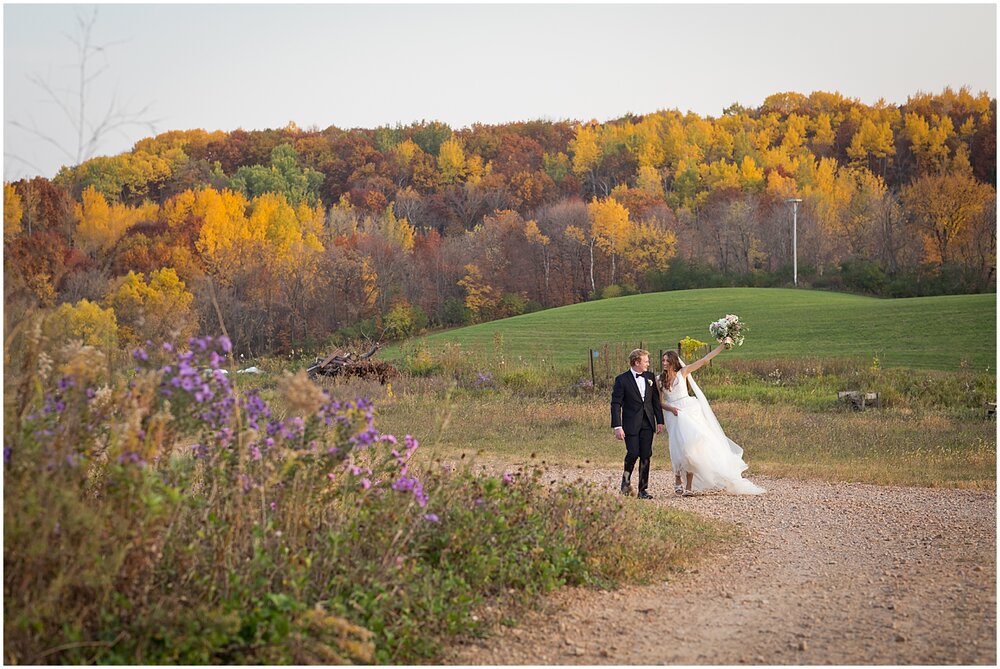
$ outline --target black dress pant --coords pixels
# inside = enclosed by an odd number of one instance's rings
[[[647,490],[648,485],[654,428],[644,414],[641,431],[637,434],[625,434],[626,454],[624,464],[624,470],[631,476],[637,459],[639,464],[638,492],[643,492]]]

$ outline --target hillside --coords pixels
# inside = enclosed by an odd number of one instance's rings
[[[459,342],[467,355],[492,354],[498,333],[510,358],[522,357],[533,362],[548,361],[561,368],[586,364],[589,349],[617,343],[627,348],[641,344],[653,352],[674,346],[686,335],[708,342],[708,323],[728,313],[737,313],[751,328],[745,345],[728,354],[752,360],[780,357],[856,357],[868,360],[877,353],[883,366],[956,370],[963,358],[973,369],[996,369],[996,296],[992,294],[893,299],[882,299],[837,293],[788,289],[722,288],[653,293],[582,303],[438,333],[408,341],[405,350],[425,345],[433,351],[441,350],[446,342]],[[399,356],[398,348],[388,352],[388,356]]]
[[[372,332],[394,341],[425,329],[463,326],[616,295],[726,286],[799,287],[899,298],[996,292],[996,101],[987,95],[947,88],[939,94],[916,94],[903,104],[870,106],[835,93],[776,93],[755,110],[734,106],[717,118],[666,110],[599,123],[533,121],[457,129],[435,122],[381,128],[237,131],[174,130],[138,141],[131,153],[95,158],[62,170],[54,179],[22,180],[4,187],[5,310],[9,320],[32,310],[68,304],[60,318],[75,338],[86,334],[73,323],[97,319],[104,325],[95,339],[129,348],[169,332],[219,334],[222,320],[237,352],[250,355],[316,348]]]

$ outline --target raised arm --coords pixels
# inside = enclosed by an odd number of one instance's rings
[[[706,365],[709,361],[721,352],[725,347],[726,341],[730,341],[728,337],[721,344],[704,357],[696,361],[681,368],[680,372],[684,377]]]

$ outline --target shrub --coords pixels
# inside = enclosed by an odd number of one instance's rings
[[[601,290],[599,299],[607,299],[620,297],[624,295],[624,292],[621,286],[616,284],[613,284],[606,286]]]
[[[412,306],[404,300],[400,300],[393,304],[389,311],[383,319],[383,332],[386,338],[390,340],[401,339],[406,338],[415,332],[415,321]]]
[[[422,347],[410,355],[407,355],[405,359],[405,368],[411,375],[423,377],[429,376],[439,370],[440,366],[434,359],[427,347]]]
[[[525,602],[535,594],[565,584],[606,583],[641,571],[617,530],[637,521],[616,498],[579,487],[541,485],[537,470],[484,478],[462,470],[417,467],[411,458],[420,446],[415,439],[384,434],[375,427],[375,408],[365,399],[338,402],[300,373],[278,383],[284,418],[255,391],[236,393],[220,366],[231,351],[227,339],[191,339],[182,351],[170,345],[135,350],[130,374],[102,387],[90,371],[95,350],[78,344],[51,378],[14,386],[43,391],[14,402],[5,422],[4,589],[5,660],[12,663],[245,664],[413,663],[435,659],[442,636],[483,632],[489,619],[479,615],[485,602]],[[656,538],[648,548],[664,556],[673,549],[656,532],[626,533]],[[532,379],[523,371],[510,379]]]
[[[502,384],[511,390],[520,391],[542,386],[543,382],[542,375],[534,369],[530,368],[519,368],[502,372],[499,377]]]
[[[458,298],[450,297],[444,301],[441,311],[441,324],[451,326],[459,326],[468,324],[472,322],[472,313],[465,305],[464,301]]]
[[[882,294],[888,279],[878,262],[862,258],[849,258],[842,263],[840,270],[844,285],[847,289],[870,294]]]
[[[520,315],[526,312],[528,302],[523,296],[513,293],[505,293],[501,299],[498,306],[497,317],[502,318]]]

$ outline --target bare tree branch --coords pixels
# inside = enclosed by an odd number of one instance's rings
[[[53,131],[39,129],[36,123],[29,124],[16,119],[6,122],[12,127],[25,132],[40,141],[55,148],[75,166],[95,156],[103,142],[112,132],[122,132],[129,127],[141,127],[154,134],[157,120],[147,118],[151,104],[147,104],[136,111],[121,103],[116,87],[102,113],[94,117],[91,109],[101,103],[95,97],[93,85],[110,70],[109,48],[123,43],[127,40],[115,40],[103,43],[94,43],[94,29],[98,19],[98,9],[96,5],[89,14],[79,13],[76,17],[77,34],[62,33],[76,49],[75,72],[76,86],[56,86],[52,80],[51,72],[46,76],[36,73],[27,76],[28,81],[44,94],[43,103],[54,104],[65,118],[75,137],[75,146],[70,146]],[[36,170],[31,162],[18,155],[4,154]],[[104,57],[104,62],[95,64],[94,58]]]

